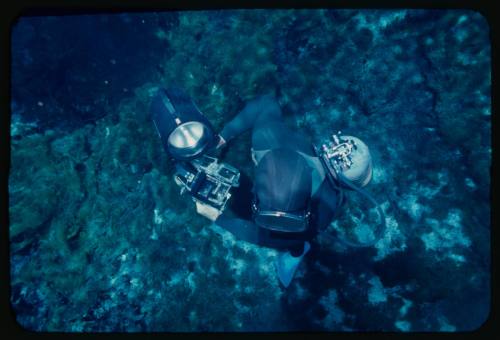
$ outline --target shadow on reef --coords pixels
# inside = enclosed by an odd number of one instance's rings
[[[290,326],[292,330],[344,330],[345,325],[339,325],[324,324],[323,322],[328,313],[328,306],[318,303],[322,297],[327,296],[330,290],[348,286],[348,276],[346,272],[357,276],[371,272],[371,260],[374,255],[374,250],[369,248],[343,252],[338,252],[328,249],[318,249],[318,245],[313,243],[311,250],[305,258],[305,273],[303,277],[295,278],[296,282],[292,284],[282,297],[283,309],[287,315],[290,321]],[[351,304],[356,301],[349,300],[345,305],[346,310],[354,313],[359,314],[360,310],[353,310]],[[307,297],[302,298],[297,294],[296,285],[300,285],[300,290],[307,292]],[[339,305],[344,309],[341,300]],[[331,301],[332,304],[337,301]]]
[[[13,114],[21,114],[24,120],[37,121],[39,132],[48,128],[61,128],[67,131],[92,123],[117,108],[119,103],[124,97],[133,96],[133,89],[146,82],[158,80],[163,71],[161,61],[173,53],[166,40],[158,37],[158,28],[167,31],[175,28],[178,23],[177,12],[164,12],[166,13],[112,14],[45,16],[21,16],[12,28],[12,88]]]

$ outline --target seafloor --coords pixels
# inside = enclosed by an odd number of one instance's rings
[[[461,331],[479,328],[490,311],[490,256],[491,70],[489,25],[478,12],[455,10],[227,10],[42,17],[22,17],[12,31],[11,163],[9,180],[10,256],[11,304],[18,323],[29,330],[74,332],[115,331]],[[386,215],[387,233],[374,247],[362,249],[346,248],[331,238],[317,237],[288,290],[280,286],[274,268],[275,251],[238,241],[197,214],[189,197],[181,197],[172,177],[172,170],[148,114],[149,103],[155,88],[175,84],[189,93],[218,130],[243,107],[246,101],[265,92],[277,95],[288,123],[316,140],[338,130],[360,137],[370,146],[374,162],[374,178],[367,188],[382,205]],[[344,214],[330,228],[351,237],[369,238],[373,222],[368,205],[351,193]],[[252,175],[248,133],[230,145],[225,161]]]

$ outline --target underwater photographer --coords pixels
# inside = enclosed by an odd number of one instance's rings
[[[265,95],[252,100],[217,134],[208,120],[185,93],[177,88],[160,88],[151,103],[152,118],[165,150],[175,164],[175,181],[181,188],[181,193],[188,192],[195,201],[197,212],[213,221],[219,226],[235,235],[237,239],[280,250],[276,265],[278,277],[283,286],[288,287],[302,258],[309,252],[314,237],[320,232],[324,232],[340,211],[345,200],[344,189],[354,190],[362,194],[375,205],[382,221],[375,232],[375,239],[367,243],[354,243],[340,237],[340,241],[350,246],[360,247],[371,246],[382,236],[385,218],[380,208],[373,198],[361,188],[370,182],[372,175],[372,162],[368,147],[357,137],[334,135],[317,149],[305,136],[287,126],[283,120],[280,106],[273,96]],[[214,155],[227,146],[229,142],[248,130],[252,133],[251,155],[255,166],[253,179],[249,178],[230,165],[220,162]]]

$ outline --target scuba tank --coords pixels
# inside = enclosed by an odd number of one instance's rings
[[[337,212],[344,200],[344,189],[348,189],[360,194],[371,202],[375,206],[381,221],[377,226],[374,232],[375,237],[372,241],[366,242],[356,242],[350,241],[339,235],[338,238],[343,244],[353,247],[368,247],[373,245],[379,241],[383,236],[386,230],[385,215],[379,204],[376,201],[367,191],[363,189],[371,180],[373,171],[371,154],[367,145],[359,138],[352,136],[341,136],[340,130],[337,134],[333,134],[331,139],[322,144],[321,148],[314,147],[317,155],[321,161],[326,171],[326,175],[331,184],[339,193],[339,203],[337,208]]]

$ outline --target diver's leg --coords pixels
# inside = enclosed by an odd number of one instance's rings
[[[236,238],[265,247],[272,248],[285,252],[292,248],[299,248],[300,246],[303,250],[304,240],[287,238],[277,238],[273,233],[266,229],[260,227],[250,220],[231,216],[231,214],[226,211],[215,220],[216,225],[232,233]]]

